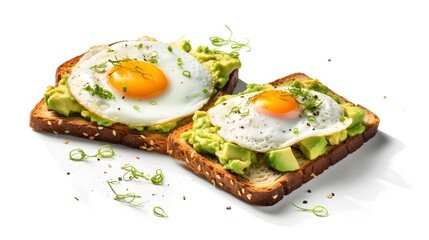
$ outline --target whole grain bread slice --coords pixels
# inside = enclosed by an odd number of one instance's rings
[[[264,164],[257,165],[249,168],[242,176],[232,173],[224,168],[213,156],[196,152],[180,135],[192,128],[192,122],[176,130],[169,136],[167,144],[167,153],[174,158],[180,160],[196,174],[202,176],[216,186],[232,194],[238,198],[250,204],[267,206],[276,204],[286,195],[290,193],[315,177],[331,166],[343,159],[349,154],[355,151],[376,134],[378,130],[379,120],[378,116],[364,107],[357,105],[367,110],[364,121],[365,131],[361,134],[348,138],[339,145],[330,146],[325,154],[313,160],[306,159],[303,154],[295,153],[301,168],[295,171],[286,173],[281,173],[271,169]],[[308,76],[302,73],[295,73],[272,82],[271,83],[274,87],[288,81],[297,80],[310,80]],[[351,102],[337,94],[343,101]]]
[[[55,111],[49,110],[43,98],[35,105],[30,114],[30,119],[29,123],[30,127],[36,131],[49,132],[55,134],[65,134],[88,139],[120,144],[149,151],[155,151],[161,153],[166,154],[166,141],[169,134],[159,132],[146,130],[142,131],[133,130],[123,124],[115,124],[109,127],[104,127],[88,121],[79,115],[75,115],[66,117],[56,113]],[[208,109],[220,96],[232,93],[239,79],[237,68],[229,75],[229,80],[224,87],[211,97],[203,109]],[[65,76],[69,76],[73,67],[80,59],[84,55],[82,54],[71,59],[63,63],[57,68],[55,76],[55,85]],[[182,126],[192,121],[192,116],[184,118],[178,122],[178,127]]]

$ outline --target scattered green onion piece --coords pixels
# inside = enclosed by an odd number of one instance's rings
[[[139,106],[135,106],[137,105],[133,106],[133,109],[138,110],[140,109]]]
[[[232,50],[239,50],[245,47],[248,48],[248,53],[251,49],[250,46],[247,44],[249,44],[249,40],[247,38],[247,42],[243,43],[240,43],[231,39],[233,34],[232,30],[226,25],[225,26],[229,31],[230,34],[228,38],[226,39],[219,37],[211,37],[210,40],[213,46],[220,47],[230,44]]]
[[[127,87],[125,86],[122,87],[122,92],[126,92],[127,91]]]
[[[170,53],[173,51],[172,47],[170,46],[168,46],[167,49]]]
[[[311,111],[317,109],[323,102],[319,99],[318,99],[317,95],[312,95],[310,92],[310,91],[303,89],[302,88],[298,86],[299,87],[291,87],[289,88],[289,92],[295,97],[299,96],[300,98],[301,96],[302,100],[301,102],[296,99],[300,105],[304,106],[304,112],[305,110],[309,110]]]
[[[295,134],[295,135],[299,134],[299,129],[297,127],[293,128],[293,132],[292,130],[293,134]]]
[[[240,109],[240,115],[243,117],[248,116],[250,111],[250,109],[248,108],[244,108]]]
[[[236,106],[232,107],[229,112],[226,116],[227,117],[229,117],[231,114],[236,113],[240,114],[243,117],[245,117],[249,115],[250,110],[251,109],[247,108],[247,103],[246,105],[240,108],[241,107]]]
[[[113,189],[112,184],[116,184],[120,182],[118,181],[107,181],[108,184],[110,188],[115,195],[114,200],[124,203],[130,204],[134,206],[140,206],[144,203],[137,203],[133,202],[138,198],[141,198],[141,196],[133,193],[121,194],[115,193],[117,192]]]
[[[114,151],[112,146],[107,144],[102,146],[98,149],[97,154],[91,155],[86,154],[83,150],[79,148],[71,150],[69,154],[69,159],[75,161],[82,161],[88,158],[92,157],[109,158],[113,156],[114,156]]]
[[[161,169],[157,169],[155,175],[150,178],[152,179],[150,179],[153,184],[158,185],[162,184],[164,177],[164,176]]]
[[[191,78],[191,72],[187,70],[186,70],[182,72],[182,75],[188,78]]]
[[[179,68],[183,68],[182,67],[183,62],[181,58],[178,58],[177,60],[177,64]]]
[[[138,171],[135,167],[130,164],[127,164],[121,167],[121,168],[126,171],[123,176],[123,179],[126,181],[130,181],[134,179],[142,178],[148,181],[151,181],[153,184],[158,185],[162,184],[164,177],[162,170],[158,169],[157,168],[156,173],[155,175],[151,177],[147,175],[146,175],[142,172]]]
[[[208,93],[209,91],[209,90],[205,88],[201,91],[204,93]]]
[[[155,216],[160,217],[168,217],[168,216],[164,210],[159,206],[155,206],[153,209],[153,212]]]
[[[95,95],[105,99],[114,99],[115,97],[111,92],[103,88],[96,84],[91,88],[89,85],[85,87],[85,90],[89,92],[89,94],[94,96]]]
[[[293,203],[291,203],[292,205],[301,210],[305,211],[309,211],[313,213],[315,215],[319,217],[325,217],[329,215],[327,208],[323,206],[319,205],[317,205],[312,208],[306,208],[300,207],[296,205]]]
[[[153,101],[155,100],[151,101],[150,100],[150,105],[157,105],[157,101]]]
[[[79,149],[74,149],[70,151],[69,155],[69,159],[75,161],[79,161],[86,160],[84,159],[88,156],[87,155],[82,149],[78,148]]]
[[[154,58],[158,57],[159,54],[158,51],[152,51],[153,52],[150,52],[149,56],[151,57],[149,58]]]
[[[143,44],[141,42],[137,47],[138,50],[141,50],[143,48]]]
[[[102,63],[97,65],[95,65],[89,68],[91,69],[98,73],[105,73],[106,71],[107,66],[107,62]]]
[[[343,116],[340,117],[340,122],[342,122],[342,123],[347,119]]]
[[[102,158],[109,158],[114,156],[114,151],[112,146],[107,144],[102,146],[98,149],[98,154],[96,155]]]
[[[112,52],[115,51],[110,48],[108,48],[107,47],[106,52],[110,53],[108,52]]]
[[[309,115],[308,117],[307,115],[307,121],[310,122],[315,122],[316,120],[317,119],[313,116]]]

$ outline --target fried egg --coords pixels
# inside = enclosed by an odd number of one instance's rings
[[[73,69],[68,79],[68,86],[72,95],[87,110],[105,119],[115,122],[136,126],[145,126],[160,124],[191,115],[207,103],[213,91],[212,77],[208,70],[195,58],[181,49],[176,48],[164,43],[154,41],[136,40],[119,42],[112,45],[104,45],[93,47],[83,56]]]
[[[326,136],[340,131],[347,128],[352,122],[352,119],[345,117],[343,109],[330,97],[322,93],[309,90],[305,92],[306,96],[292,94],[288,87],[279,87],[279,88],[250,93],[232,98],[215,106],[208,110],[207,114],[210,121],[213,125],[219,127],[218,134],[227,141],[234,143],[244,148],[258,152],[265,152],[288,147],[306,138],[317,136]],[[307,102],[308,105],[309,98],[316,103],[316,108],[310,111],[305,107]]]

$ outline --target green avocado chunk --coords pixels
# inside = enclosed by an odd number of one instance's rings
[[[313,160],[317,158],[318,156],[323,155],[326,151],[326,147],[328,143],[325,137],[310,137],[299,142],[299,147],[300,149],[309,160]]]
[[[251,163],[257,160],[256,154],[254,152],[250,151],[231,143],[226,142],[223,146],[223,149],[216,154],[218,156],[220,163],[225,167],[223,168],[229,169],[233,172],[239,174],[243,174],[243,170],[251,165]]]
[[[328,141],[330,145],[336,145],[343,141],[347,138],[347,130],[343,130],[327,136],[326,135],[326,140]]]
[[[292,151],[291,147],[288,147],[283,149],[270,151],[265,153],[265,159],[268,165],[274,169],[280,172],[286,172],[293,171],[299,169],[299,165]]]
[[[347,132],[348,136],[354,136],[360,134],[365,130],[365,126],[362,124],[364,120],[366,112],[365,110],[359,107],[349,103],[347,103],[340,105],[343,107],[345,115],[353,120],[349,127],[347,128]]]

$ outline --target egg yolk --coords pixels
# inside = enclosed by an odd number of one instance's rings
[[[155,97],[162,94],[166,89],[168,85],[168,81],[162,70],[153,64],[148,62],[135,60],[129,60],[121,62],[113,67],[108,73],[108,82],[112,87],[125,96],[133,98],[145,99]]]
[[[268,90],[260,93],[251,98],[250,101],[255,105],[269,114],[289,118],[293,118],[298,116],[302,111],[302,110],[299,104],[295,99],[290,93],[284,91],[274,90]]]

